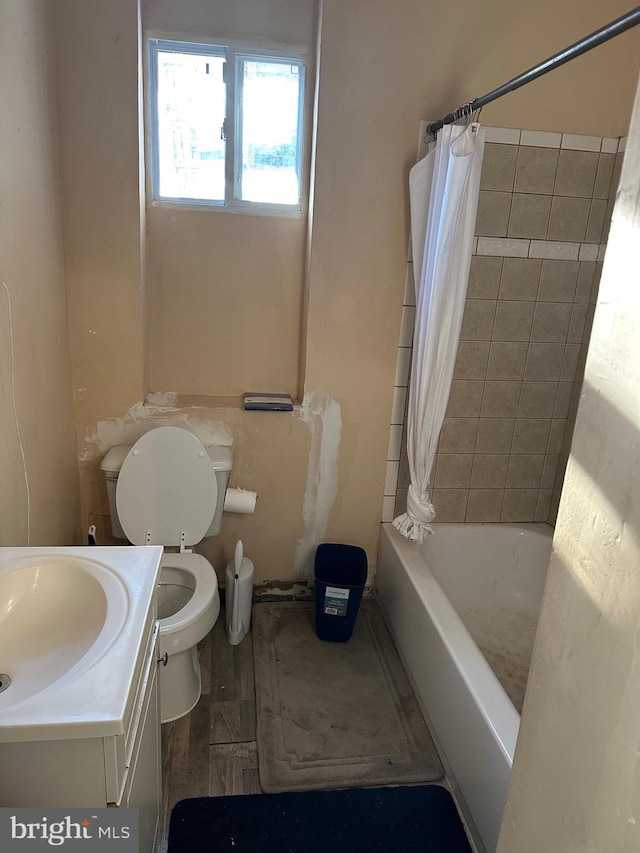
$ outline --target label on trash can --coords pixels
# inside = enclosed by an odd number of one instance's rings
[[[345,616],[347,612],[347,607],[349,596],[349,590],[344,588],[337,588],[328,586],[325,591],[324,614],[336,616]]]

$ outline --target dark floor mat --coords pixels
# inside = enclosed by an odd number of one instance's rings
[[[189,799],[178,802],[172,813],[167,853],[399,853],[472,853],[450,792],[438,785],[419,786],[298,792],[282,794]]]

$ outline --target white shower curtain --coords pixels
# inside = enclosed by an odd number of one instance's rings
[[[436,515],[428,493],[438,439],[449,397],[463,314],[471,256],[484,146],[484,132],[476,122],[468,125],[446,125],[439,131],[436,145],[410,171],[411,238],[416,292],[416,313],[409,394],[407,441],[411,484],[408,491],[407,511],[392,522],[401,534],[419,544],[432,529],[429,525]]]

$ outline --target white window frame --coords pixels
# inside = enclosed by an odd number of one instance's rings
[[[148,117],[149,195],[150,203],[155,206],[202,207],[231,212],[267,214],[299,217],[304,214],[308,192],[308,171],[306,163],[308,52],[298,47],[265,48],[261,45],[236,42],[226,39],[214,42],[186,40],[166,36],[146,35],[148,71]],[[226,146],[225,155],[225,200],[211,200],[195,198],[161,196],[159,190],[158,124],[157,99],[157,51],[171,51],[224,58],[226,63],[225,76],[227,99],[224,129]],[[239,64],[245,60],[290,62],[300,68],[297,151],[299,198],[297,204],[259,202],[240,199],[242,152],[241,124],[242,92],[238,92]]]

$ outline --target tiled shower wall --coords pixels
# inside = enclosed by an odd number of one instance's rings
[[[548,521],[554,524],[575,420],[597,290],[625,140],[488,128],[469,285],[452,388],[430,484],[438,521]],[[383,521],[388,521],[405,510],[409,476],[406,448],[406,408],[415,304],[412,263],[408,264],[383,503]]]

